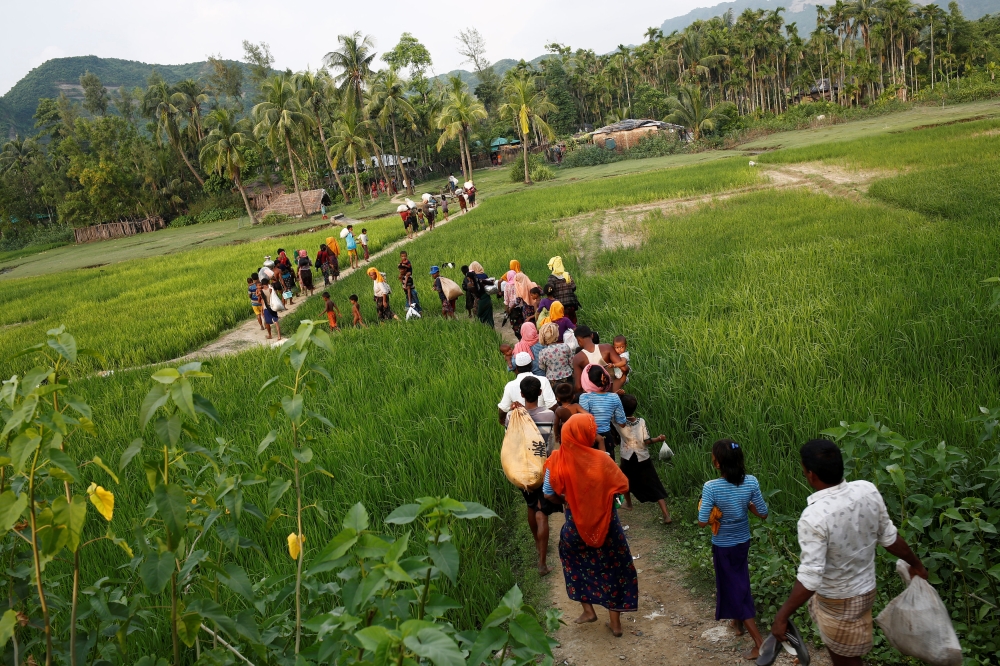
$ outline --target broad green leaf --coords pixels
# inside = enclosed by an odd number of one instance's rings
[[[202,618],[200,614],[192,612],[188,612],[178,616],[177,621],[177,635],[185,645],[189,648],[193,647],[200,629]]]
[[[197,414],[195,410],[193,398],[193,392],[190,381],[185,378],[181,378],[169,388],[171,399],[179,409],[197,422]]]
[[[235,564],[229,563],[223,567],[224,571],[217,573],[218,579],[233,591],[243,597],[252,604],[256,600],[251,583],[244,569]]]
[[[308,355],[308,350],[302,350],[292,349],[289,353],[289,358],[292,368],[297,372],[300,370]]]
[[[892,480],[901,493],[905,493],[906,487],[906,483],[905,474],[902,469],[898,464],[893,464],[885,467],[885,470],[889,473]]]
[[[88,419],[93,419],[92,409],[87,403],[73,399],[66,400],[66,404],[80,415]]]
[[[13,439],[10,446],[10,453],[15,472],[19,474],[24,473],[35,452],[38,448],[42,440],[42,437],[30,437],[22,433]]]
[[[72,496],[72,502],[68,502],[64,497],[60,496],[53,501],[52,508],[54,515],[54,522],[64,525],[68,528],[68,539],[65,546],[72,552],[76,552],[79,546],[86,517],[87,506],[86,501],[82,495],[77,494]]]
[[[166,385],[172,384],[182,376],[176,368],[163,368],[152,374],[151,377],[153,380]]]
[[[221,419],[213,403],[206,398],[198,394],[194,394],[193,399],[195,414],[202,414],[206,416],[214,422],[221,425]]]
[[[60,470],[70,477],[71,480],[78,483],[82,482],[82,478],[76,465],[72,458],[63,450],[56,448],[52,448],[48,450],[48,456],[51,463]]]
[[[403,525],[412,523],[419,515],[421,508],[419,504],[407,504],[399,507],[390,513],[384,522],[391,524]]]
[[[428,659],[436,666],[465,666],[466,662],[461,651],[454,640],[438,628],[424,628],[415,636],[409,636],[404,639],[404,643],[408,648],[421,657]]]
[[[153,421],[154,430],[161,442],[172,446],[176,446],[180,438],[182,430],[182,422],[179,414],[174,414],[169,417],[160,417]]]
[[[269,512],[273,510],[287,490],[291,487],[292,483],[290,480],[278,479],[273,479],[269,487],[267,499],[267,508]]]
[[[282,408],[288,417],[293,421],[297,422],[302,416],[304,400],[302,394],[298,394],[293,396],[283,396],[281,399],[281,404]]]
[[[12,491],[8,490],[0,494],[0,532],[5,534],[10,531],[20,518],[27,506],[28,498],[27,493],[22,493],[16,497]]]
[[[68,525],[56,521],[56,517],[52,508],[45,508],[36,515],[38,550],[44,562],[51,561],[62,548],[67,544],[69,537]]]
[[[519,643],[527,647],[537,654],[551,655],[551,651],[546,634],[535,618],[527,613],[520,613],[509,623],[509,630],[512,637]]]
[[[103,461],[99,456],[94,456],[91,462],[99,467],[103,470],[117,483],[119,482],[119,478]]]
[[[523,594],[518,585],[515,584],[501,599],[501,603],[515,613],[519,612],[523,605]]]
[[[388,642],[393,642],[393,636],[389,629],[378,625],[374,625],[363,629],[355,633],[354,635],[366,650],[375,651],[379,645]]]
[[[0,618],[0,647],[5,647],[7,643],[12,637],[18,620],[16,611],[9,609]]]
[[[467,666],[479,666],[506,643],[507,639],[507,632],[499,628],[494,627],[490,627],[482,630],[477,636],[475,641],[470,649],[470,653],[467,662]]]
[[[187,501],[183,491],[177,484],[158,484],[154,492],[154,499],[157,510],[157,514],[163,521],[167,532],[169,549],[175,549],[184,535],[187,523]]]
[[[494,518],[498,517],[496,513],[481,504],[474,502],[462,502],[465,508],[465,511],[456,511],[454,515],[458,518],[465,519],[488,518]]]
[[[334,351],[330,335],[327,331],[320,329],[315,329],[310,337],[312,342],[332,355]]]
[[[109,529],[105,536],[113,543],[118,546],[127,554],[130,559],[134,557],[133,551],[129,544],[125,540],[118,537]]]
[[[358,540],[358,535],[356,531],[350,528],[345,528],[338,535],[331,539],[313,561],[308,570],[307,575],[313,575],[336,568],[336,561],[345,556]]]
[[[279,380],[279,376],[274,376],[268,380],[260,387],[258,391],[258,395],[275,383]]]
[[[332,377],[327,369],[317,364],[312,363],[308,366],[311,371],[323,377],[327,380],[328,384],[333,385],[334,382]]]
[[[218,627],[232,636],[236,637],[240,633],[236,623],[227,612],[211,599],[199,598],[187,604],[187,611],[200,613],[205,618],[215,623]]]
[[[369,525],[369,516],[364,506],[359,502],[352,507],[349,511],[343,522],[343,527],[353,529],[358,533],[362,532],[368,529]]]
[[[169,582],[174,568],[175,557],[173,551],[166,551],[162,553],[149,553],[139,567],[140,577],[151,594],[160,594]]]
[[[164,406],[168,399],[168,394],[164,385],[160,384],[156,384],[150,390],[145,397],[140,407],[139,413],[140,421],[140,428],[145,429],[149,421],[158,409]]]
[[[299,449],[292,449],[292,456],[302,464],[307,464],[313,459],[313,450],[309,447],[303,447]]]
[[[119,472],[124,471],[125,467],[140,453],[144,443],[141,438],[134,439],[123,453],[119,462]]]
[[[278,434],[276,430],[271,430],[260,443],[257,449],[257,454],[259,455],[265,451],[269,446],[272,443],[277,440],[277,434]]]
[[[53,336],[49,336],[47,342],[49,347],[53,349],[63,358],[71,363],[75,363],[77,359],[77,350],[76,341],[74,337],[68,333],[63,333]]]
[[[459,553],[453,542],[448,541],[437,545],[431,543],[428,547],[428,553],[437,568],[441,570],[453,583],[457,583],[459,567]]]

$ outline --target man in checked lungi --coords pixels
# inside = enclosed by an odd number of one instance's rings
[[[779,640],[784,640],[788,620],[799,607],[808,602],[809,612],[830,654],[834,666],[862,666],[861,657],[871,651],[873,634],[872,608],[876,593],[875,556],[876,545],[881,545],[889,552],[908,563],[912,574],[927,579],[928,572],[897,530],[888,514],[884,501],[876,487],[868,481],[845,481],[843,457],[836,444],[828,440],[811,440],[801,448],[800,455],[805,478],[814,490],[798,522],[798,537],[801,553],[796,582],[790,595],[776,615],[771,631]]]

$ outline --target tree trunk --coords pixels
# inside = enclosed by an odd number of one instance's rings
[[[353,163],[353,167],[356,183],[356,185],[359,196],[360,209],[365,210],[364,197],[361,187],[360,178],[358,172],[356,159]]]
[[[468,162],[468,173],[467,180],[472,181],[473,173],[473,164],[470,151],[469,144],[470,143],[468,138],[466,138],[465,143],[465,149]]]
[[[382,175],[382,178],[388,182],[389,178],[385,170],[384,161],[378,145],[375,141],[371,133],[368,133],[369,140],[372,145],[378,163],[379,169]]]
[[[527,142],[526,140],[522,139],[523,158],[524,164],[524,183],[529,185],[533,183],[530,178],[529,169],[529,164]]]
[[[179,143],[174,144],[178,152],[194,177],[195,177],[198,182],[200,186],[204,187],[204,182],[203,180],[194,169],[182,148]]]
[[[464,132],[459,134],[460,152],[460,157],[461,167],[463,178],[463,182],[468,180],[468,173],[466,163],[464,143]]]
[[[238,188],[244,203],[252,225],[258,223],[251,208],[245,191],[238,173],[234,176],[234,181]]]
[[[400,184],[402,185],[407,181],[402,166],[400,153],[399,152],[397,135],[393,116],[391,118],[391,122],[393,141],[393,145],[395,154],[394,157],[396,164],[396,169],[399,173],[401,177]],[[412,195],[413,191],[407,189],[408,194]]]
[[[287,152],[288,152],[289,166],[292,172],[294,186],[300,203],[300,207],[302,212],[302,216],[306,218],[307,214],[304,204],[298,182],[296,171],[294,167],[294,162],[290,142],[287,135],[285,139]]]
[[[325,134],[322,127],[322,124],[317,116],[317,123],[322,144],[324,148],[324,152],[329,164],[331,171],[344,198],[344,203],[349,204],[350,203],[348,194],[341,181],[336,168],[333,163],[332,158],[330,158],[329,149],[325,138]]]

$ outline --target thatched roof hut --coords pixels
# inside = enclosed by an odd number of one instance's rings
[[[290,216],[301,216],[301,208],[298,195],[294,191],[279,196],[269,203],[260,213],[261,218],[270,213],[277,213]],[[307,215],[321,212],[322,206],[331,205],[331,200],[325,189],[302,191],[301,195]]]
[[[688,140],[688,130],[682,126],[650,119],[626,119],[598,129],[592,133],[593,144],[620,152],[636,145],[641,138],[648,135],[665,132],[676,135],[680,140]]]

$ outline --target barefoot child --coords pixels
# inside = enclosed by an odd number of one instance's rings
[[[729,438],[716,441],[712,448],[712,463],[722,477],[704,483],[698,518],[700,527],[707,526],[714,506],[722,512],[718,530],[712,537],[713,560],[717,587],[716,620],[729,619],[738,636],[745,626],[756,647],[742,655],[747,660],[756,659],[763,639],[755,623],[755,605],[751,594],[748,561],[750,542],[749,512],[766,521],[768,509],[756,477],[746,474],[743,450],[738,444]]]
[[[265,330],[262,315],[262,308],[260,300],[259,287],[259,276],[255,273],[247,277],[248,291],[252,309],[255,315],[261,330]]]
[[[369,261],[370,257],[368,245],[367,229],[363,227],[361,233],[357,240],[361,245],[365,262]]]
[[[277,312],[271,309],[270,303],[273,295],[277,298],[281,299],[275,292],[274,288],[270,284],[270,278],[265,278],[261,280],[259,292],[263,309],[263,317],[265,329],[267,333],[266,339],[272,339],[271,325],[273,324],[277,330],[278,338],[276,339],[281,340],[281,334],[279,320]]]
[[[341,316],[341,314],[335,303],[331,300],[329,292],[325,291],[321,294],[325,304],[325,311],[330,327],[331,332],[338,329],[338,325],[337,318]]]
[[[575,394],[572,384],[563,382],[555,385],[554,392],[557,401],[557,405],[554,410],[559,418],[559,424],[565,423],[571,417],[576,414],[588,414],[575,400]],[[561,427],[557,427],[556,432],[558,442],[561,435]]]
[[[349,298],[352,310],[352,325],[366,328],[366,326],[363,322],[359,306],[358,296],[356,294],[352,294]]]
[[[625,425],[615,424],[621,438],[621,459],[620,468],[629,481],[629,490],[625,494],[627,510],[632,510],[632,493],[639,502],[657,502],[661,511],[663,524],[670,524],[672,521],[665,501],[667,494],[658,476],[649,452],[649,445],[666,441],[664,434],[651,439],[644,419],[634,416],[638,403],[635,396],[626,394],[621,397],[626,419]]]

